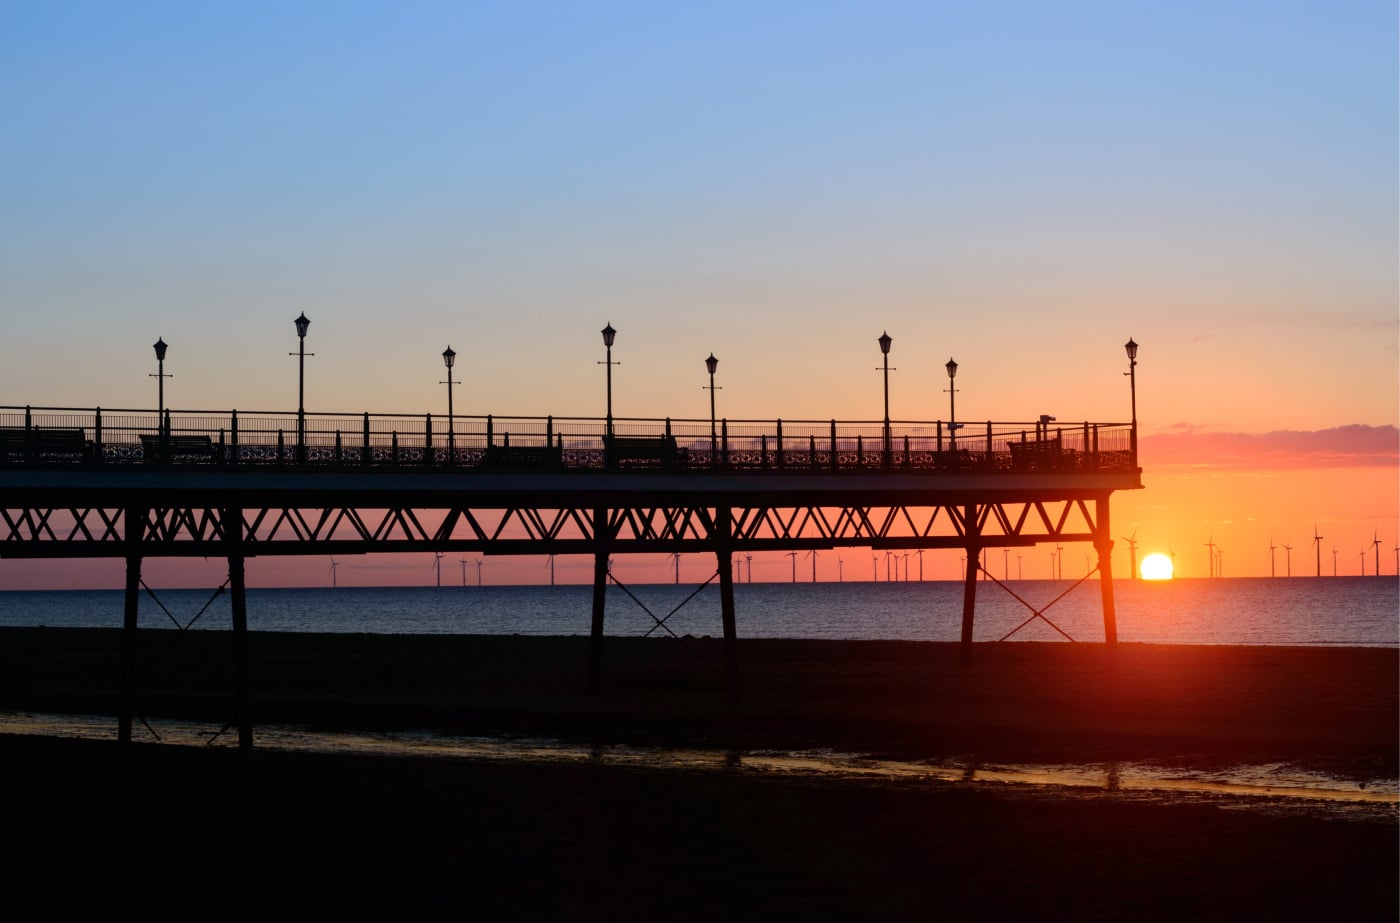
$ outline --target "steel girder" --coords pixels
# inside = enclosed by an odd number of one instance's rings
[[[242,551],[246,556],[373,553],[443,550],[498,554],[535,554],[677,552],[712,551],[721,537],[735,551],[852,547],[901,548],[952,548],[1022,546],[1044,541],[1094,541],[1100,532],[1095,501],[1108,498],[1104,494],[1017,501],[979,500],[943,503],[866,505],[799,503],[729,505],[729,535],[716,535],[717,506],[686,503],[603,506],[516,506],[371,507],[344,505],[243,507]],[[0,507],[0,557],[29,558],[141,556],[220,556],[228,550],[221,506],[124,507]],[[138,550],[128,545],[126,523],[130,516],[142,517]],[[602,534],[595,526],[595,511],[604,511]]]

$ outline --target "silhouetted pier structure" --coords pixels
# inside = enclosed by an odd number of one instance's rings
[[[728,687],[735,694],[739,668],[733,584],[734,554],[853,547],[963,550],[967,557],[961,637],[965,658],[972,644],[977,576],[983,549],[1087,540],[1097,549],[1106,645],[1116,645],[1109,502],[1112,491],[1141,488],[1135,423],[984,422],[951,427],[945,422],[644,419],[174,411],[0,407],[0,556],[14,558],[123,558],[126,562],[121,740],[131,738],[134,647],[144,557],[223,557],[228,560],[236,669],[236,711],[241,746],[252,746],[247,677],[245,560],[266,555],[345,555],[378,552],[473,552],[483,554],[590,554],[594,559],[590,685],[599,686],[609,556],[635,553],[711,553],[716,556]]]

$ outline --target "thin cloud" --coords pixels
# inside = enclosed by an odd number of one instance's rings
[[[1354,424],[1324,430],[1310,431],[1277,431],[1260,434],[1220,432],[1206,433],[1182,429],[1141,437],[1139,444],[1139,462],[1147,469],[1178,468],[1222,470],[1283,470],[1316,468],[1395,467],[1400,464],[1400,427]]]

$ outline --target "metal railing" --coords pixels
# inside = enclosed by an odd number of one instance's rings
[[[605,420],[596,418],[386,414],[306,413],[303,441],[297,412],[167,411],[0,406],[0,466],[212,466],[228,469],[447,469],[516,471],[618,469],[685,471],[815,471],[1078,472],[1137,468],[1133,424],[1087,422],[1053,426],[1041,421],[966,423],[891,421],[887,451],[884,424],[878,421],[715,420],[693,420],[614,418],[611,436]]]

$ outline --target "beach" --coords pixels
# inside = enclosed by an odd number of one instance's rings
[[[601,745],[701,747],[735,753],[734,771],[617,765],[591,760],[512,761],[229,750],[2,735],[3,764],[15,842],[29,844],[10,871],[21,880],[80,867],[94,886],[70,900],[149,892],[173,910],[187,900],[211,912],[535,919],[710,919],[717,916],[834,919],[1395,919],[1400,911],[1396,810],[1316,811],[1294,799],[870,777],[857,780],[743,770],[746,752],[827,750],[942,765],[1147,762],[1201,772],[1234,764],[1283,763],[1353,781],[1395,780],[1400,749],[1400,654],[1392,649],[1124,645],[980,644],[963,667],[956,644],[743,640],[739,702],[725,696],[720,645],[714,639],[606,639],[602,692],[587,692],[587,638],[254,634],[249,639],[255,722],[359,730],[416,728],[479,736],[536,737]],[[0,709],[114,715],[121,634],[107,630],[0,630]],[[137,654],[138,714],[222,722],[232,716],[230,635],[143,631]]]

